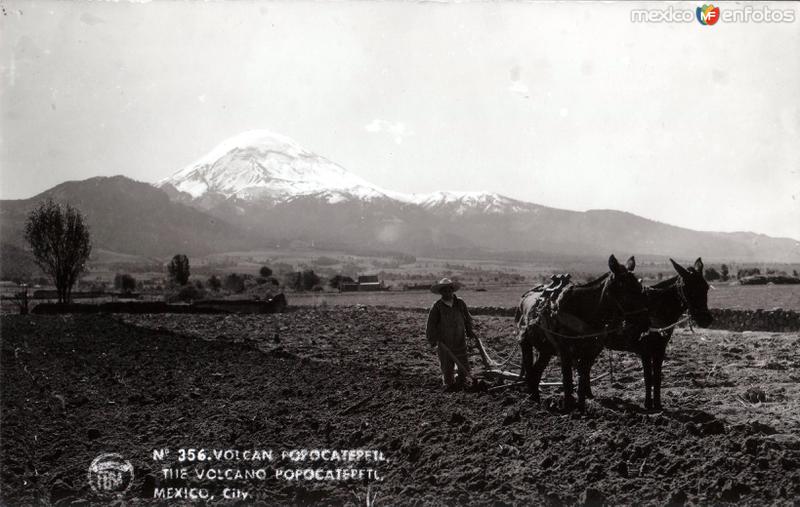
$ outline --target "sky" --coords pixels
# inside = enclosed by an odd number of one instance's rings
[[[794,23],[658,23],[632,23],[631,9],[666,10],[669,5],[652,3],[403,2],[399,1],[319,2],[66,2],[1,0],[0,35],[0,199],[28,198],[66,180],[118,174],[153,183],[184,167],[227,138],[247,130],[266,129],[283,134],[376,185],[400,192],[489,191],[544,205],[574,210],[617,209],[697,230],[751,231],[800,240],[800,4],[768,4],[766,9],[794,11]],[[673,9],[695,10],[699,2],[671,3]],[[751,4],[722,2],[721,10],[743,9]]]

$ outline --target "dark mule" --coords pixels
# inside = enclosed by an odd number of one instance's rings
[[[618,335],[609,338],[606,345],[609,349],[637,353],[640,357],[643,365],[645,385],[645,408],[650,409],[661,409],[661,393],[662,367],[666,348],[671,338],[676,323],[679,322],[684,312],[688,311],[690,317],[698,326],[704,328],[709,326],[713,319],[707,307],[707,294],[710,287],[703,277],[703,264],[701,258],[697,258],[693,267],[685,268],[670,259],[678,276],[644,289],[647,300],[651,325],[655,327],[638,339]]]
[[[649,328],[649,322],[646,301],[640,281],[632,273],[636,263],[632,256],[623,267],[612,254],[609,259],[609,272],[598,279],[583,285],[568,285],[553,302],[540,302],[541,292],[530,291],[523,296],[517,314],[517,324],[522,352],[523,371],[533,400],[539,402],[539,385],[543,372],[553,355],[558,354],[561,362],[565,410],[574,406],[572,367],[574,361],[578,370],[578,406],[583,409],[586,397],[591,397],[590,384],[590,371],[592,365],[604,346],[606,332],[613,331],[638,336]],[[537,348],[538,356],[534,364],[533,357],[533,348]]]

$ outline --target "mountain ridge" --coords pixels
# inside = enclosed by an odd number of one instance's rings
[[[197,255],[288,244],[295,240],[361,251],[399,251],[429,257],[458,255],[467,251],[487,257],[515,251],[548,256],[571,255],[598,257],[611,253],[713,259],[728,261],[800,262],[800,242],[790,238],[773,238],[761,233],[697,231],[641,217],[630,212],[608,209],[570,211],[531,203],[492,192],[465,192],[439,191],[426,194],[405,194],[380,188],[285,137],[264,131],[249,131],[224,141],[194,162],[154,184],[134,181],[122,175],[65,182],[28,199],[0,201],[0,221],[3,242],[23,245],[22,234],[26,213],[41,199],[49,197],[78,206],[87,215],[97,246],[112,251],[156,257],[180,253]]]
[[[490,192],[437,191],[425,194],[405,194],[388,190],[372,184],[284,136],[262,130],[246,132],[224,141],[199,160],[158,183],[175,199],[258,233],[268,231],[324,239],[334,239],[362,247],[375,245],[424,253],[439,252],[455,244],[462,248],[481,248],[491,251],[521,250],[571,253],[575,251],[594,254],[609,250],[622,250],[646,254],[694,255],[689,250],[703,250],[696,255],[750,259],[791,260],[800,259],[800,242],[790,238],[773,238],[755,233],[701,232],[648,219],[626,211],[601,209],[580,212],[549,207]],[[194,180],[212,181],[206,193],[196,192]]]
[[[343,249],[408,252],[416,255],[449,257],[467,252],[484,257],[512,252],[528,252],[532,255],[599,257],[614,252],[629,254],[691,258],[701,256],[709,260],[757,262],[800,262],[800,242],[749,232],[703,232],[677,227],[615,210],[595,210],[578,212],[540,206],[537,212],[524,212],[508,215],[485,213],[458,215],[392,200],[328,202],[313,195],[297,196],[284,202],[263,206],[234,199],[222,201],[211,210],[202,210],[171,198],[167,193],[149,184],[118,175],[65,182],[31,198],[0,201],[0,225],[3,242],[22,247],[24,222],[28,212],[40,199],[51,198],[77,206],[87,215],[95,245],[109,250],[152,257],[165,257],[179,252],[200,255],[286,244],[296,239]],[[616,220],[621,213],[628,219],[623,222]]]
[[[196,255],[202,255],[216,251],[215,245],[223,241],[230,246],[247,247],[256,242],[248,242],[239,227],[180,203],[173,202],[166,193],[145,182],[139,182],[121,175],[109,177],[95,177],[84,180],[67,181],[27,199],[5,200],[0,201],[0,224],[3,242],[18,246],[24,245],[23,234],[25,221],[30,210],[42,200],[51,199],[61,203],[68,203],[80,209],[87,219],[94,246],[118,252],[153,257],[161,257],[180,252]]]

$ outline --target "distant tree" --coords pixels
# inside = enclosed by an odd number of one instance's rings
[[[135,279],[132,275],[128,274],[119,274],[119,273],[115,275],[114,282],[114,287],[119,290],[121,290],[126,293],[130,293],[136,289],[137,283]]]
[[[188,282],[190,274],[190,267],[188,257],[182,254],[178,254],[173,257],[168,266],[168,272],[171,279],[179,285],[186,285]]]
[[[756,267],[757,268],[747,268],[739,269],[737,272],[737,279],[740,279],[749,276],[760,275],[761,273],[760,269]]]
[[[284,279],[286,287],[295,290],[302,290],[302,277],[301,272],[290,272],[286,274]]]
[[[204,287],[202,280],[198,279],[196,280],[195,280],[194,284],[197,289],[202,290]]]
[[[29,213],[25,228],[25,237],[31,247],[36,264],[51,277],[56,287],[59,303],[70,302],[72,289],[79,276],[84,270],[92,249],[89,230],[80,211],[69,205],[63,207],[51,200],[45,200]]]
[[[715,281],[720,279],[721,277],[720,273],[713,267],[710,266],[704,270],[704,276],[707,281]]]
[[[208,280],[207,284],[209,288],[213,291],[220,291],[218,290],[222,287],[222,283],[221,281],[216,275],[212,275]]]
[[[794,277],[799,277],[800,275],[796,269],[794,269],[792,273]]]
[[[312,290],[313,287],[320,284],[320,277],[312,270],[308,269],[301,272],[296,272],[288,273],[285,278],[286,286],[295,290],[304,291]]]
[[[174,287],[165,295],[165,299],[170,303],[179,301],[190,302],[203,299],[205,294],[203,290],[198,288],[192,284],[187,284],[182,286],[176,291]]]
[[[271,276],[273,272],[269,267],[265,266],[264,266],[260,268],[259,273],[260,274],[262,278],[267,278]]]
[[[223,287],[227,290],[234,293],[240,293],[244,291],[245,287],[244,278],[236,273],[230,273],[225,279],[223,283]]]
[[[721,280],[726,282],[729,278],[729,268],[726,264],[722,264],[720,268],[720,272]]]
[[[328,283],[331,288],[337,289],[341,289],[341,285],[344,283],[353,283],[355,282],[353,278],[339,274],[337,274],[330,279]]]
[[[304,270],[301,275],[302,285],[303,290],[310,290],[319,285],[321,280],[319,276],[315,274],[314,270]]]

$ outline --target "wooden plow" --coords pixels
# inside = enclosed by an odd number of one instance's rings
[[[495,391],[517,386],[525,385],[527,382],[522,374],[520,365],[512,364],[513,359],[516,357],[518,348],[509,355],[508,358],[501,362],[492,359],[487,352],[486,348],[480,338],[476,337],[476,345],[483,364],[483,369],[473,374],[472,377],[477,380],[481,380],[495,384],[494,386],[487,388],[489,392]],[[557,387],[561,387],[563,382],[540,382],[539,386]],[[610,371],[591,378],[592,383],[613,374]],[[518,373],[508,370],[509,367],[515,367]]]

